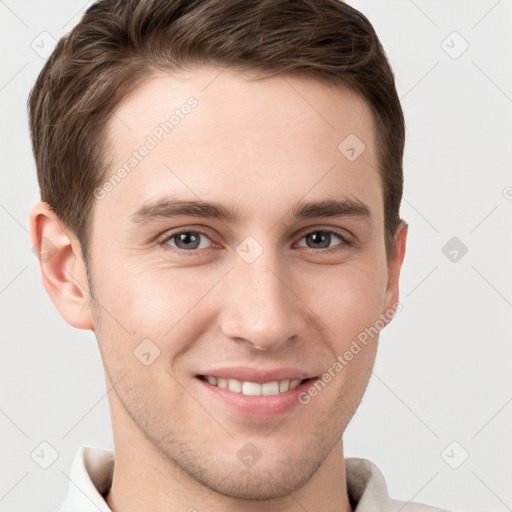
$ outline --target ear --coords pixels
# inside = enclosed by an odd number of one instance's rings
[[[85,267],[79,242],[73,234],[66,228],[47,203],[39,201],[32,209],[30,215],[30,234],[34,252],[39,258],[43,284],[50,298],[65,321],[74,327],[82,329],[93,329],[93,324],[90,303],[91,299]]]
[[[408,228],[406,221],[401,220],[395,232],[393,246],[388,264],[388,280],[385,294],[384,309],[381,313],[391,321],[390,311],[400,309],[399,302],[399,281],[400,273],[406,250],[406,243]]]

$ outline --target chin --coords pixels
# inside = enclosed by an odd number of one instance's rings
[[[270,499],[283,498],[296,491],[301,487],[309,480],[316,470],[310,471],[302,465],[300,473],[296,472],[294,465],[286,468],[282,468],[276,469],[276,466],[269,468],[263,467],[246,470],[233,470],[224,478],[217,474],[214,478],[215,482],[208,481],[211,479],[203,479],[202,483],[211,490],[221,495],[233,498],[247,500],[266,500]]]

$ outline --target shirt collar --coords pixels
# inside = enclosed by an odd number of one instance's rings
[[[114,453],[110,451],[89,447],[82,447],[76,454],[73,460],[69,477],[68,490],[67,494],[59,512],[112,512],[106,503],[105,498],[110,488],[112,481],[114,465]]]

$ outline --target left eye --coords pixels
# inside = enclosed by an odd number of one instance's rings
[[[343,243],[346,242],[344,237],[332,231],[325,231],[317,230],[319,231],[314,231],[307,234],[302,237],[301,240],[306,240],[306,247],[314,249],[327,249],[331,248],[330,244],[331,244],[333,236]],[[340,244],[338,242],[335,246]]]

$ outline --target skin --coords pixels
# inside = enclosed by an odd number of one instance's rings
[[[293,367],[320,375],[350,348],[352,341],[398,302],[400,269],[404,257],[407,227],[403,221],[396,232],[394,248],[388,262],[385,254],[382,185],[379,174],[371,111],[365,101],[353,92],[305,78],[281,76],[253,83],[239,73],[203,67],[173,76],[160,73],[150,78],[121,104],[107,126],[112,172],[121,166],[156,127],[192,95],[199,103],[105,198],[95,201],[92,223],[90,288],[78,241],[43,202],[36,205],[31,212],[31,241],[40,248],[43,237],[52,241],[57,251],[41,268],[44,286],[65,321],[78,328],[94,330],[103,360],[112,419],[116,459],[113,482],[107,501],[112,511],[247,511],[350,510],[345,481],[342,435],[362,398],[374,363],[378,337],[373,338],[310,402],[271,418],[254,418],[236,412],[208,396],[194,376],[222,366]],[[185,216],[136,225],[129,218],[143,203],[165,194],[222,203],[237,208],[243,218],[239,223]],[[321,217],[301,220],[289,214],[295,202],[342,198],[356,199],[368,206],[370,216]],[[367,148],[352,162],[337,149],[348,134],[356,134]],[[194,254],[169,235],[199,229],[206,234]],[[235,250],[250,235],[264,250],[254,262],[248,264]],[[150,339],[161,352],[148,367],[133,355],[143,339]],[[248,469],[236,455],[248,441],[257,447],[262,459]],[[326,245],[340,250],[329,254],[313,232],[336,231],[352,243],[333,235]]]

